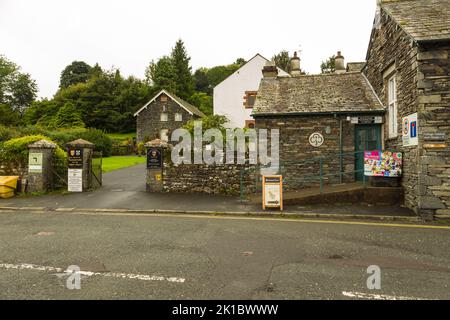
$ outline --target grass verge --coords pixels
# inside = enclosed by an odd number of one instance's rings
[[[110,157],[104,158],[102,160],[102,170],[104,173],[117,170],[124,168],[129,167],[140,164],[146,162],[146,158],[141,156],[142,157],[136,156],[114,156]]]

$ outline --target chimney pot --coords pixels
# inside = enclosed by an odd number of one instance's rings
[[[339,51],[338,50],[337,55],[335,58],[335,73],[338,74],[344,73],[346,72],[345,61],[344,57],[342,55],[341,51]]]
[[[277,78],[278,74],[278,69],[273,61],[268,61],[265,66],[264,66],[262,71],[264,79],[265,78]]]
[[[297,52],[295,50],[294,55],[290,60],[290,69],[291,76],[300,76],[301,74],[300,62],[300,58],[297,56]]]

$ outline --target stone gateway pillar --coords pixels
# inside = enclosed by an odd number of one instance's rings
[[[170,157],[170,153],[169,153],[171,145],[159,139],[155,139],[145,144],[146,156],[147,156],[146,167],[146,192],[163,192],[163,171],[164,157]]]
[[[87,191],[93,189],[92,172],[92,163],[94,144],[88,141],[82,139],[78,139],[71,142],[67,143],[68,157],[68,168],[69,172],[68,183],[68,191],[78,192]],[[78,174],[82,180],[80,186],[77,180]]]
[[[40,140],[28,146],[29,151],[28,172],[28,181],[27,192],[45,192],[52,189],[53,177],[53,159],[54,153],[57,147],[56,144],[46,140]]]

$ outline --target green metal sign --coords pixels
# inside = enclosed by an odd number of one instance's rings
[[[42,153],[29,153],[29,162],[28,169],[29,173],[42,173],[43,155]]]

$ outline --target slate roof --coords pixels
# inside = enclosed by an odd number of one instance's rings
[[[398,25],[402,27],[414,40],[419,41],[450,40],[450,0],[382,0],[381,7],[396,21]]]
[[[192,114],[194,114],[200,117],[205,117],[205,114],[203,113],[197,108],[186,101],[171,93],[165,90],[162,90],[157,94],[148,102],[133,115],[136,116],[142,111],[148,107],[153,101],[163,93],[170,97],[173,100],[179,105],[187,111]]]
[[[182,106],[189,111],[194,114],[199,116],[200,117],[205,117],[205,114],[201,112],[198,108],[192,105],[191,104],[175,95],[171,94],[168,95],[174,99],[178,104]]]
[[[310,75],[288,78],[262,79],[253,111],[252,115],[256,117],[260,116],[269,115],[321,113],[343,113],[384,112],[384,107],[366,78],[361,72],[349,72],[341,74],[330,74]]]

